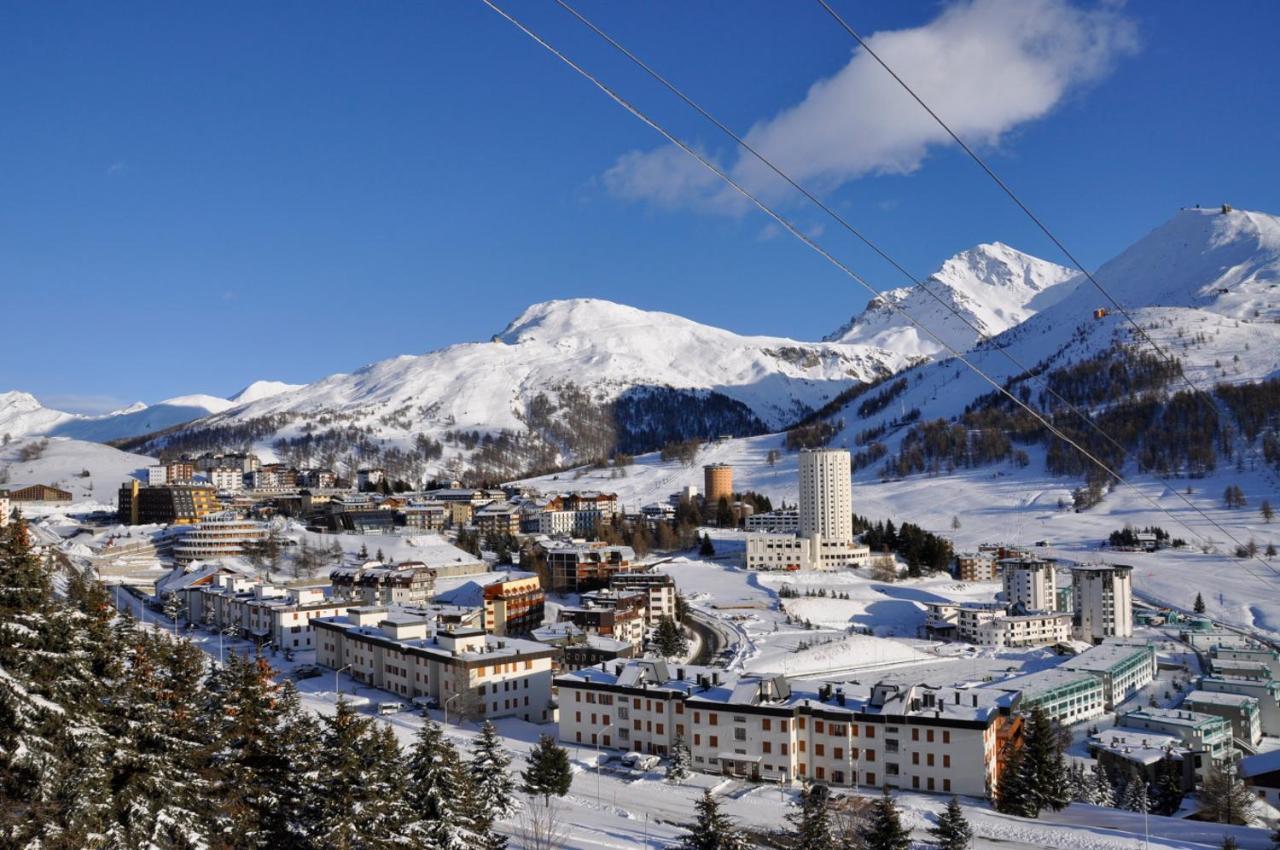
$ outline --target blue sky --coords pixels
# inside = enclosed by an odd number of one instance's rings
[[[867,296],[799,245],[701,185],[683,192],[674,174],[639,169],[663,141],[478,2],[157,4],[11,3],[0,16],[0,276],[4,313],[0,389],[26,389],[50,403],[84,409],[195,392],[225,395],[258,378],[304,382],[379,359],[492,336],[531,302],[592,295],[679,314],[742,332],[818,338],[861,308]],[[1045,63],[1005,74],[1011,92],[986,85],[936,105],[945,116],[972,124],[992,162],[1089,265],[1100,263],[1187,204],[1230,201],[1239,207],[1280,212],[1274,153],[1280,146],[1280,69],[1270,61],[1280,8],[1268,3],[1147,2],[1118,6],[1044,1],[1038,11],[1081,23],[1083,41],[1048,61],[1060,92],[1018,83]],[[756,132],[850,218],[921,276],[974,242],[1000,240],[1052,260],[1063,259],[957,150],[912,137],[915,118],[899,104],[813,97],[809,87],[847,71],[854,96],[871,76],[851,63],[852,43],[815,3],[738,2],[621,4],[583,1],[580,8],[737,129]],[[718,135],[551,3],[526,2],[511,9],[727,167],[746,168]],[[990,19],[966,4],[844,2],[835,4],[865,33],[938,32],[939,17],[950,15],[981,42]],[[884,289],[904,282],[789,197],[776,202]],[[1009,29],[998,20],[972,65],[1000,57]],[[925,75],[933,54],[902,38],[903,62]],[[1027,99],[1022,116],[998,114],[1019,96]]]

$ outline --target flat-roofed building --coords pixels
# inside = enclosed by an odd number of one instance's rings
[[[141,486],[136,480],[121,487],[118,494],[118,515],[121,522],[127,524],[194,524],[220,509],[216,488],[201,484],[169,485],[156,487]]]
[[[551,585],[550,589],[559,592],[577,592],[606,587],[611,577],[617,573],[630,571],[636,557],[632,547],[597,543],[574,543],[558,544],[552,543],[544,548],[548,573]]]
[[[1100,678],[1103,684],[1103,693],[1106,710],[1111,710],[1131,697],[1154,680],[1157,669],[1155,650],[1151,644],[1143,642],[1111,640],[1089,649],[1062,665],[1063,669],[1088,672]]]
[[[539,578],[536,574],[524,572],[510,572],[504,578],[488,584],[483,587],[484,613],[484,629],[492,634],[501,636],[528,633],[542,625],[545,614],[545,595]]]
[[[796,535],[799,530],[799,510],[776,510],[750,515],[745,520],[745,527],[747,531]]]
[[[1108,775],[1125,776],[1136,773],[1150,785],[1156,784],[1166,770],[1173,768],[1183,792],[1193,792],[1208,775],[1214,764],[1208,753],[1187,747],[1178,736],[1162,734],[1146,730],[1112,726],[1089,737],[1088,750]]]
[[[1230,722],[1223,717],[1195,712],[1184,708],[1175,709],[1144,706],[1119,713],[1116,726],[1154,732],[1177,737],[1190,749],[1207,753],[1215,762],[1224,763],[1233,759],[1234,755],[1232,728]]]
[[[1280,678],[1280,652],[1258,644],[1236,645],[1216,642],[1210,649],[1210,661],[1216,673],[1221,664],[1229,662],[1252,662],[1263,666],[1272,678]]]
[[[220,513],[210,515],[181,532],[173,545],[174,560],[180,564],[223,557],[232,557],[248,554],[265,544],[270,534],[266,523],[244,519],[233,513]]]
[[[1258,698],[1246,695],[1195,690],[1186,695],[1181,705],[1188,710],[1202,714],[1218,716],[1231,723],[1233,738],[1251,748],[1256,748],[1262,741],[1261,713]]]
[[[665,755],[679,738],[688,744],[695,771],[769,781],[806,780],[841,786],[891,787],[939,793],[985,796],[997,785],[1007,744],[1018,739],[1017,694],[982,688],[940,688],[921,685],[806,682],[770,674],[738,675],[711,668],[686,667],[647,659],[608,663],[559,676],[561,741]]]
[[[1280,682],[1269,677],[1259,678],[1251,678],[1212,675],[1202,677],[1198,689],[1211,692],[1234,694],[1254,697],[1258,702],[1261,727],[1264,735],[1280,736]]]
[[[600,590],[580,594],[580,605],[559,607],[558,622],[572,623],[586,632],[625,641],[638,648],[643,645],[648,623],[647,608],[648,594],[641,591],[624,591]]]
[[[615,574],[610,581],[610,588],[615,591],[624,592],[630,591],[644,593],[647,597],[647,614],[649,626],[657,626],[664,617],[676,620],[677,597],[678,593],[675,581],[669,574],[656,572],[632,572]]]
[[[545,723],[552,719],[552,664],[558,649],[533,641],[489,635],[482,629],[435,629],[421,613],[386,606],[360,606],[347,609],[346,614],[312,621],[317,633],[316,663],[334,670],[348,668],[355,680],[409,699],[422,697],[446,706],[458,716],[485,719],[513,716],[534,723]]]
[[[1040,705],[1051,718],[1067,726],[1102,715],[1106,711],[1102,679],[1087,672],[1052,668],[992,683],[990,687],[1021,692],[1023,710]]]
[[[1072,609],[1075,632],[1079,639],[1096,643],[1111,638],[1129,638],[1133,631],[1132,598],[1132,567],[1118,564],[1080,565],[1072,568]]]
[[[989,553],[979,552],[964,552],[955,554],[955,577],[959,580],[969,582],[983,582],[994,581],[998,577],[995,560]]]
[[[1056,569],[1053,562],[1036,558],[1012,558],[999,561],[1005,603],[1011,606],[1019,605],[1026,610],[1053,611],[1056,606]]]

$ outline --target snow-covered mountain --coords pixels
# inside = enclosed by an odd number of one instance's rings
[[[979,245],[949,258],[936,273],[918,284],[886,291],[869,302],[863,311],[825,339],[832,341],[872,345],[912,355],[933,357],[947,349],[911,324],[895,307],[903,311],[931,330],[957,351],[967,351],[983,338],[995,336],[1062,300],[1074,291],[1081,277],[1077,271],[1037,258],[998,242]],[[964,320],[957,318],[948,308],[955,310]]]
[[[1182,211],[1097,270],[1094,277],[1130,314],[1146,335],[1181,364],[1186,375],[1199,387],[1210,390],[1219,383],[1244,384],[1280,375],[1280,218],[1265,213],[1192,209]],[[1011,379],[1040,405],[1044,403],[1040,381],[1020,376],[1026,367],[1044,371],[1067,368],[1112,350],[1117,343],[1129,345],[1133,351],[1155,353],[1145,338],[1088,280],[1071,286],[1066,297],[966,354],[967,359],[1002,385]],[[901,376],[907,379],[891,404],[861,415],[857,401],[838,413],[846,428],[834,441],[856,447],[858,431],[886,426],[885,442],[891,451],[904,430],[893,423],[903,410],[919,409],[921,420],[956,417],[976,398],[994,390],[991,385],[956,360],[950,357],[916,367]],[[1169,392],[1187,388],[1179,378],[1166,385]],[[1109,314],[1096,319],[1097,309],[1106,308]]]
[[[864,344],[803,342],[778,337],[744,336],[666,313],[647,311],[598,299],[548,301],[530,307],[487,342],[459,344],[425,354],[385,360],[207,418],[185,431],[243,439],[237,428],[275,417],[269,427],[255,426],[251,437],[265,445],[277,438],[307,438],[312,443],[352,427],[386,445],[410,448],[420,435],[446,443],[442,462],[467,462],[475,445],[458,436],[472,432],[494,435],[505,430],[517,440],[536,435],[538,463],[560,462],[586,452],[657,442],[677,436],[756,432],[780,428],[827,402],[853,384],[885,376],[913,362],[911,356]]]
[[[250,385],[229,399],[206,394],[194,394],[175,397],[150,405],[140,402],[100,416],[92,416],[70,413],[43,406],[33,395],[19,391],[0,393],[0,435],[6,434],[13,438],[29,435],[51,435],[98,442],[129,438],[159,431],[232,409],[238,405],[260,400],[295,389],[301,386],[272,381],[258,381]]]

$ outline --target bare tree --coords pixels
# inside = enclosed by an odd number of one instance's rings
[[[535,796],[529,798],[529,803],[522,812],[516,830],[517,837],[523,850],[555,850],[564,846],[570,829],[563,819],[558,800],[554,798],[544,798]]]
[[[871,575],[874,580],[885,582],[894,582],[898,577],[898,570],[896,560],[891,556],[885,555],[873,559],[870,564],[871,571]]]

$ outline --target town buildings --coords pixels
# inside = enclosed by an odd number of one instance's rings
[[[1056,602],[1056,578],[1054,562],[1033,558],[1004,559],[999,562],[1005,603],[1010,606],[1019,606],[1026,611],[1054,611]]]
[[[420,562],[405,562],[395,565],[386,565],[374,560],[357,567],[338,567],[331,570],[329,576],[335,597],[355,604],[375,606],[382,605],[424,605],[431,601],[434,591],[435,575],[432,569]]]
[[[979,552],[967,552],[955,554],[955,576],[959,581],[974,582],[982,582],[993,581],[997,578],[996,561],[989,553]]]
[[[1049,669],[1015,677],[994,683],[991,687],[1021,692],[1023,710],[1039,705],[1054,720],[1064,725],[1070,725],[1102,715],[1105,711],[1103,679],[1087,671],[1075,671],[1058,668]]]
[[[10,490],[8,496],[10,503],[34,502],[50,504],[67,504],[71,502],[73,497],[70,491],[44,484],[35,484]]]
[[[188,621],[223,630],[234,627],[240,635],[290,651],[306,651],[315,647],[312,621],[317,618],[335,616],[350,605],[347,601],[330,599],[321,588],[283,588],[274,586],[246,576],[220,575],[207,584],[189,586],[181,591]]]
[[[1256,748],[1262,741],[1261,712],[1258,699],[1247,695],[1194,690],[1184,697],[1181,707],[1195,713],[1218,716],[1230,722],[1234,739],[1249,748]]]
[[[1253,678],[1230,676],[1213,675],[1201,677],[1199,684],[1199,690],[1215,693],[1235,694],[1254,698],[1258,704],[1260,725],[1264,735],[1280,736],[1280,682],[1268,676]]]
[[[192,561],[247,554],[266,543],[269,533],[265,523],[243,519],[232,513],[225,512],[208,516],[183,531],[172,547],[175,561],[180,564]]]
[[[1082,653],[1064,664],[1061,669],[1080,672],[1087,672],[1098,677],[1102,681],[1104,706],[1107,710],[1111,710],[1154,680],[1157,670],[1155,650],[1150,643],[1135,641],[1124,641],[1111,639]]]
[[[869,549],[857,543],[853,533],[850,455],[845,449],[812,449],[799,452],[799,495],[798,528],[795,535],[772,533],[749,534],[746,543],[746,566],[751,569],[780,570],[834,569],[849,566],[855,567],[867,563],[870,557]]]
[[[651,572],[616,573],[610,580],[610,588],[619,592],[640,592],[647,596],[646,607],[649,626],[657,626],[663,618],[677,619],[677,587],[673,577],[665,573]]]
[[[613,574],[629,571],[636,556],[631,547],[598,543],[550,543],[544,550],[550,589],[559,592],[577,592],[606,587]]]
[[[629,643],[636,648],[643,646],[648,624],[647,604],[648,592],[598,590],[580,594],[580,604],[575,606],[562,606],[558,613],[558,622],[570,622],[587,633],[600,635]]]
[[[775,510],[748,516],[744,522],[746,530],[750,532],[758,532],[788,534],[796,535],[799,530],[799,510]]]
[[[542,625],[545,614],[545,595],[539,578],[536,574],[524,572],[510,572],[505,578],[485,585],[483,591],[483,623],[485,631],[498,636],[526,634]]]
[[[228,492],[241,492],[244,488],[244,473],[237,468],[227,467],[214,467],[205,473],[209,483],[219,491]]]
[[[1086,565],[1072,568],[1072,613],[1075,632],[1078,639],[1098,643],[1109,638],[1131,638],[1133,631],[1132,598],[1132,567],[1123,565]]]
[[[424,617],[414,612],[387,606],[360,606],[347,609],[344,615],[313,620],[317,635],[316,663],[334,670],[349,669],[350,675],[366,685],[389,691],[407,699],[424,698],[449,709],[456,716],[489,719],[512,716],[535,723],[549,722],[552,709],[552,664],[558,649],[533,641],[488,635],[481,629],[433,629]]]
[[[718,463],[704,466],[704,497],[708,505],[713,509],[720,499],[725,499],[731,502],[733,498],[733,468],[730,464]]]
[[[220,509],[215,487],[201,484],[185,484],[158,486],[142,486],[135,480],[120,488],[118,496],[118,514],[121,522],[127,524],[194,524]]]
[[[807,780],[843,786],[890,787],[985,797],[997,784],[1005,745],[1016,736],[1018,694],[985,689],[937,688],[919,685],[802,682],[771,675],[733,675],[716,669],[673,667],[662,661],[645,659],[607,663],[556,677],[560,698],[560,740],[665,755],[679,738],[688,744],[694,770],[768,781]]]

